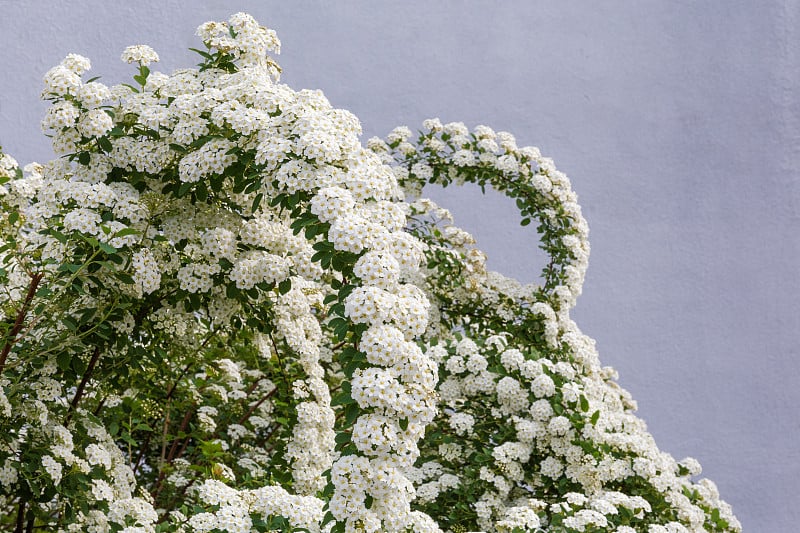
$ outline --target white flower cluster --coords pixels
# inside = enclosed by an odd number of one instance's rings
[[[232,165],[239,164],[242,150],[255,149],[255,160],[273,171],[273,179],[256,190],[239,193],[238,204],[250,207],[257,193],[273,195],[310,191],[310,212],[331,226],[328,235],[334,249],[364,254],[353,267],[359,282],[344,303],[344,316],[369,327],[364,336],[376,349],[367,353],[368,360],[381,361],[378,351],[387,338],[401,337],[389,363],[380,368],[396,383],[397,404],[381,400],[373,369],[358,373],[353,388],[364,392],[360,406],[364,410],[353,426],[352,440],[357,449],[389,475],[393,485],[375,481],[358,494],[335,482],[334,501],[346,500],[344,507],[332,506],[330,511],[351,530],[366,519],[390,530],[401,530],[420,517],[411,513],[412,490],[399,468],[410,466],[419,454],[416,444],[434,413],[435,366],[411,340],[425,331],[428,321],[428,301],[420,289],[401,280],[414,274],[423,258],[422,245],[403,231],[406,213],[395,203],[400,194],[393,175],[375,155],[359,146],[360,125],[350,113],[332,109],[320,91],[295,91],[274,84],[273,64],[265,52],[278,50],[277,38],[246,15],[237,14],[227,23],[206,23],[197,31],[209,46],[241,61],[237,73],[181,71],[171,76],[151,72],[142,94],[117,89],[87,91],[86,105],[74,106],[66,95],[83,87],[76,71],[65,90],[48,90],[58,109],[46,125],[55,129],[59,147],[79,149],[88,137],[101,137],[119,124],[99,122],[98,107],[107,99],[114,110],[105,117],[134,117],[159,135],[114,137],[108,155],[93,155],[74,172],[100,176],[111,167],[155,174],[167,167],[177,168],[176,187],[212,189]],[[291,282],[291,290],[276,300],[276,333],[298,357],[307,376],[299,390],[309,391],[310,399],[297,404],[297,422],[285,454],[294,466],[295,489],[309,495],[324,488],[324,473],[332,465],[334,416],[319,357],[320,327],[304,290],[316,290],[303,280],[316,281],[321,273],[310,242],[292,235],[287,217],[263,205],[240,220],[183,200],[160,196],[149,190],[147,206],[158,206],[158,213],[181,212],[180,216],[159,216],[135,228],[146,235],[161,235],[172,243],[184,242],[179,264],[164,256],[163,246],[144,247],[134,252],[132,266],[137,294],[150,294],[162,288],[169,274],[186,293],[214,294],[220,276],[245,291]],[[102,214],[84,202],[64,216],[64,229],[99,236]],[[198,407],[196,420],[208,435],[218,431],[219,410],[210,404]],[[145,66],[157,58],[148,48],[130,47],[122,57]],[[202,135],[228,128],[235,134],[201,139]],[[179,325],[166,325],[167,315],[155,313],[164,332]],[[390,427],[396,434],[375,444]],[[374,501],[368,510],[363,501],[368,495]],[[398,487],[407,497],[395,498]],[[175,147],[196,144],[175,153]]]
[[[505,347],[505,343],[488,338],[482,351],[470,339],[463,339],[453,345],[442,359],[446,377],[438,388],[445,406],[436,423],[450,428],[465,439],[453,450],[439,449],[443,464],[437,466],[437,473],[455,476],[454,488],[472,484],[473,490],[484,491],[474,504],[480,527],[487,531],[512,531],[516,526],[527,530],[551,523],[558,517],[558,522],[578,532],[607,527],[623,513],[645,522],[653,511],[647,499],[607,489],[627,480],[639,479],[672,505],[681,521],[665,525],[677,531],[701,531],[707,517],[704,506],[718,508],[724,520],[736,531],[739,524],[707,480],[694,484],[689,477],[700,473],[698,462],[690,458],[678,463],[670,456],[659,451],[644,425],[626,406],[622,392],[599,367],[589,369],[572,363],[528,356],[518,349]],[[581,493],[564,494],[564,500],[521,507],[517,504],[520,486],[544,487],[565,479],[581,488]],[[464,467],[470,455],[485,445],[491,439],[492,466],[481,468],[479,485],[469,478]],[[500,427],[509,419],[514,430],[500,441],[496,433],[491,437],[473,429],[475,419],[492,428]],[[449,489],[425,484],[426,501],[437,497],[441,503]],[[494,370],[487,370],[485,360],[491,360]],[[576,443],[592,443],[591,451]],[[686,493],[696,494],[692,501]]]
[[[362,411],[355,421],[350,439],[363,457],[345,456],[333,463],[332,478],[335,488],[329,507],[334,517],[346,523],[346,531],[403,531],[413,520],[410,504],[414,494],[410,483],[402,472],[402,468],[411,466],[420,453],[416,445],[435,413],[434,388],[437,378],[436,366],[411,340],[425,331],[428,319],[428,300],[416,286],[402,282],[402,275],[413,276],[422,258],[422,246],[402,231],[404,219],[403,211],[394,211],[385,187],[375,187],[368,177],[376,181],[388,177],[375,158],[369,167],[368,159],[360,162],[359,169],[366,174],[359,182],[321,188],[311,201],[311,211],[324,222],[330,223],[330,237],[335,249],[362,254],[352,269],[361,282],[344,300],[344,313],[354,323],[367,325],[361,348],[368,362],[376,366],[356,370],[351,381],[351,395]],[[375,212],[389,215],[376,218]]]
[[[128,63],[132,63],[136,62],[143,66],[147,66],[154,62],[159,62],[159,55],[149,46],[145,45],[133,45],[125,48],[121,56],[122,60]]]
[[[324,379],[324,369],[320,363],[320,345],[323,337],[319,323],[313,314],[313,307],[320,303],[313,283],[298,277],[292,279],[292,289],[278,298],[277,313],[278,338],[282,338],[297,356],[306,377],[303,381],[295,382],[298,400],[305,399],[296,405],[297,421],[292,431],[292,436],[286,448],[286,456],[292,461],[294,488],[300,494],[310,496],[324,489],[326,484],[323,474],[331,468],[335,443],[335,414],[332,409],[330,390]]]
[[[38,428],[31,428],[31,433],[25,437],[31,442],[49,443],[49,450],[40,458],[42,468],[57,491],[65,476],[85,476],[91,473],[95,477],[87,494],[91,503],[92,511],[78,510],[71,530],[77,531],[81,528],[88,530],[106,530],[111,527],[133,526],[144,532],[154,532],[158,516],[149,501],[135,495],[136,486],[133,473],[125,456],[104,428],[87,418],[81,418],[80,423],[71,429],[50,421]],[[2,483],[5,485],[17,481],[16,475]],[[76,439],[80,439],[82,445],[76,445]],[[10,466],[6,460],[6,467]]]
[[[244,65],[269,65],[267,52],[271,51],[276,53],[280,53],[280,42],[276,33],[272,30],[259,25],[252,16],[244,13],[238,13],[230,17],[229,22],[207,22],[198,27],[197,34],[208,46],[231,54]]]
[[[633,414],[635,403],[613,380],[613,370],[600,367],[593,341],[581,333],[568,314],[581,290],[589,255],[588,229],[567,178],[534,148],[518,148],[512,135],[479,126],[471,134],[461,122],[446,125],[431,118],[415,149],[402,148],[410,134],[395,129],[385,143],[373,139],[369,145],[386,162],[399,161],[399,181],[412,194],[437,175],[457,184],[481,176],[495,188],[516,198],[524,216],[538,217],[546,251],[552,254],[543,287],[524,288],[486,270],[481,260],[463,272],[464,281],[454,284],[434,268],[420,284],[432,295],[433,314],[453,316],[448,308],[456,300],[464,306],[459,312],[492,318],[485,321],[457,317],[451,327],[475,336],[465,338],[437,329],[436,336],[452,336],[446,350],[440,345],[427,347],[444,376],[437,389],[442,400],[433,435],[451,432],[460,438],[455,442],[428,437],[420,446],[438,448],[442,471],[459,479],[452,487],[470,486],[477,525],[486,531],[534,530],[559,524],[571,531],[605,530],[627,531],[626,526],[615,527],[623,514],[630,524],[652,524],[660,522],[649,502],[666,501],[679,520],[664,520],[665,531],[705,531],[709,520],[723,531],[740,531],[741,525],[715,491],[706,491],[709,481],[692,482],[690,477],[701,472],[693,458],[679,463],[659,450],[640,419]],[[450,215],[428,200],[417,201],[411,207],[418,220],[415,233],[430,246],[429,262],[458,261],[470,264],[473,241],[452,225]],[[430,506],[447,508],[451,491],[422,482]],[[648,485],[652,500],[609,490],[627,483]],[[512,331],[519,331],[520,323],[536,332],[525,345],[509,345]],[[469,460],[488,452],[492,465],[481,467],[478,478],[470,478]],[[528,490],[553,494],[545,500],[519,505]],[[444,231],[428,231],[438,221],[445,221]],[[558,486],[578,487],[581,492],[565,493]],[[496,432],[510,422],[514,431]]]
[[[216,511],[196,513],[188,519],[187,524],[194,533],[205,533],[217,530],[233,533],[249,533],[253,526],[252,515],[267,518],[278,516],[287,519],[290,526],[298,529],[302,528],[313,533],[320,532],[319,526],[323,517],[323,501],[309,496],[292,496],[279,486],[266,486],[255,490],[238,491],[216,480],[207,480],[195,490],[198,498],[205,505],[217,507]]]
[[[406,126],[361,147],[359,122],[350,112],[334,109],[320,91],[296,91],[278,83],[279,66],[266,54],[280,51],[276,34],[241,12],[226,21],[200,25],[202,68],[163,73],[149,71],[159,56],[145,44],[127,47],[121,59],[138,64],[137,87],[82,81],[90,60],[72,53],[45,75],[43,97],[53,103],[42,122],[59,159],[20,170],[12,158],[0,153],[1,317],[10,327],[0,362],[0,462],[0,528],[30,510],[28,528],[133,533],[162,531],[463,532],[465,525],[485,531],[739,532],[742,528],[709,480],[692,481],[702,470],[693,458],[678,462],[659,450],[610,368],[602,368],[593,343],[570,318],[589,262],[588,228],[567,177],[534,147],[519,148],[512,134],[429,118],[418,140]],[[468,233],[454,226],[450,212],[423,198],[405,204],[404,191],[416,195],[426,183],[487,184],[517,200],[525,226],[535,220],[549,261],[541,285],[523,285],[486,269],[486,258]]]

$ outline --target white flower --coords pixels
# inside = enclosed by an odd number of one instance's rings
[[[79,76],[91,69],[91,64],[89,59],[83,56],[72,53],[69,54],[62,60],[61,65],[65,67]]]
[[[81,81],[79,75],[72,70],[62,65],[51,68],[45,75],[44,80],[45,87],[42,93],[42,98],[49,98],[53,96],[63,96],[69,93],[74,93],[81,87]]]
[[[81,118],[77,126],[79,131],[86,137],[99,137],[104,135],[114,127],[113,120],[106,112],[100,109],[93,109]]]
[[[106,482],[97,478],[92,481],[92,494],[97,501],[113,501],[115,497],[114,491],[112,487]]]
[[[144,66],[147,66],[154,62],[159,62],[159,55],[148,45],[133,45],[125,48],[121,56],[122,61],[129,63],[137,62]]]
[[[47,473],[53,481],[56,486],[60,483],[62,476],[62,465],[55,460],[52,456],[48,455],[44,455],[41,459],[42,465]]]

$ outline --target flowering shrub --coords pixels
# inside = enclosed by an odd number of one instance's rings
[[[20,169],[8,154],[0,158],[0,282],[0,527],[10,531],[167,532],[331,531],[664,532],[741,531],[740,526],[710,480],[692,481],[701,469],[693,458],[679,462],[659,451],[611,368],[601,368],[592,340],[581,333],[569,314],[581,290],[589,253],[588,230],[567,177],[533,147],[518,148],[511,134],[428,119],[417,137],[405,127],[361,146],[359,121],[347,111],[332,108],[320,91],[295,90],[278,83],[280,68],[267,53],[280,51],[276,34],[242,13],[199,27],[201,65],[167,75],[150,69],[159,56],[144,44],[127,48],[121,59],[138,66],[133,83],[110,87],[84,77],[90,60],[72,53],[46,74],[42,97],[52,103],[42,123],[59,158]],[[523,285],[485,269],[485,258],[445,209],[418,197],[423,185],[467,182],[492,187],[515,199],[525,225],[535,222],[549,260],[539,285]]]

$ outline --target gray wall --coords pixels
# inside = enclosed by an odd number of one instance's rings
[[[397,124],[416,126],[431,115],[513,131],[521,144],[536,144],[571,176],[591,227],[592,257],[585,289],[575,313],[579,325],[598,342],[602,360],[620,370],[622,385],[631,390],[661,448],[679,457],[697,457],[749,531],[794,533],[800,520],[800,446],[798,332],[800,328],[800,243],[800,3],[796,0],[729,1],[477,2],[280,2],[268,1],[0,2],[0,144],[22,162],[50,157],[37,123],[46,106],[37,101],[42,74],[70,51],[88,55],[105,83],[120,82],[133,72],[117,58],[126,44],[150,43],[161,53],[163,70],[196,63],[185,48],[198,45],[193,30],[204,20],[224,20],[234,11],[245,10],[278,32],[283,42],[284,81],[296,88],[322,88],[334,105],[352,110],[363,121],[366,137],[385,134]],[[543,264],[535,252],[536,234],[520,229],[506,199],[467,189],[430,193],[454,210],[458,221],[477,236],[495,269],[530,282]]]

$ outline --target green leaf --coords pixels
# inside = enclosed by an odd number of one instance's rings
[[[323,300],[323,305],[327,305],[334,302],[338,300],[338,296],[334,294],[328,294]]]
[[[190,144],[191,149],[192,148],[199,148],[209,141],[215,138],[217,138],[220,136],[212,135],[207,135],[197,139]]]
[[[99,243],[99,248],[104,252],[108,254],[116,254],[117,250],[117,249],[110,245],[106,243],[102,242]]]
[[[354,423],[358,416],[360,412],[358,405],[354,402],[347,405],[345,409],[345,417],[346,425],[350,426]]]
[[[111,152],[113,148],[113,147],[110,141],[106,136],[102,136],[97,139],[99,146],[106,152]]]
[[[256,212],[262,201],[264,196],[263,193],[258,193],[260,194],[257,194],[253,201],[253,203],[251,209],[252,212]]]
[[[313,262],[319,262],[326,258],[330,257],[332,253],[325,251],[317,251],[316,253],[312,255],[311,260]]]
[[[236,299],[239,294],[239,290],[235,285],[235,283],[229,283],[226,287],[226,296],[231,299]]]
[[[206,59],[211,60],[214,58],[208,53],[195,48],[189,48],[190,51],[193,51],[197,53]]]
[[[403,418],[399,420],[399,425],[401,429],[401,430],[405,431],[408,427],[409,421],[407,418]]]
[[[596,425],[596,424],[599,419],[600,415],[600,411],[598,410],[594,412],[591,417],[590,422],[593,426]]]
[[[220,174],[213,174],[209,179],[209,184],[212,191],[218,193],[222,190],[224,182],[224,176]]]
[[[133,228],[127,227],[129,228],[124,228],[118,231],[113,234],[112,238],[124,237],[130,235],[136,235],[140,233],[139,230]]]
[[[588,411],[589,407],[589,403],[587,398],[583,395],[581,395],[580,398],[580,404],[581,410],[585,412]]]
[[[76,356],[71,359],[71,365],[76,374],[81,375],[85,373],[88,367],[88,363],[81,358]]]
[[[87,324],[95,315],[98,309],[94,308],[88,308],[83,311],[80,316],[79,321],[80,324]]]
[[[57,365],[60,370],[65,371],[70,368],[71,358],[70,354],[66,352],[59,352],[56,357]]]
[[[195,196],[198,201],[202,202],[206,202],[208,195],[208,191],[206,187],[205,183],[201,182],[197,187],[195,191]]]
[[[341,317],[334,317],[328,321],[328,326],[335,330],[343,325],[346,327],[348,323],[346,319]],[[342,352],[343,356],[348,355],[352,352],[356,352],[352,348],[348,348]]]
[[[124,263],[124,261],[123,257],[119,254],[114,253],[116,254],[110,254],[108,257],[108,262],[110,263],[114,263],[120,265]],[[110,264],[105,266],[110,267]]]
[[[45,298],[51,295],[53,292],[52,290],[46,287],[41,287],[43,288],[38,289],[36,293],[36,296],[41,298]]]
[[[64,316],[61,318],[61,322],[66,326],[69,331],[75,332],[77,329],[78,324],[75,320],[75,319],[69,316]]]
[[[347,405],[355,402],[351,397],[349,392],[341,392],[334,396],[331,401],[331,406],[340,405]]]
[[[288,278],[280,282],[278,286],[280,294],[286,294],[290,291],[292,286],[291,281],[292,280]]]

